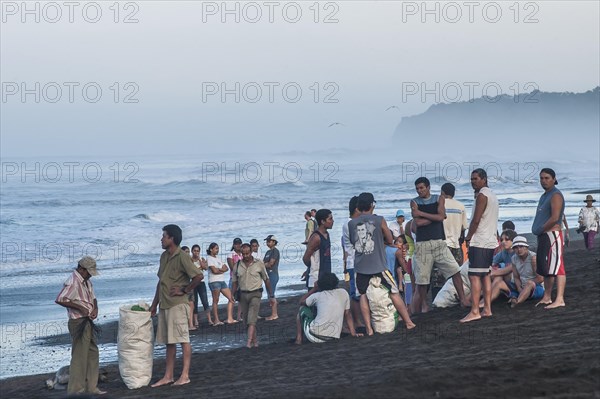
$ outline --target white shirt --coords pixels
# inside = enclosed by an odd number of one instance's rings
[[[216,282],[225,281],[226,275],[225,273],[220,274],[216,274],[212,273],[210,267],[213,266],[218,269],[221,269],[224,264],[225,263],[216,257],[209,255],[208,257],[207,255],[208,271],[208,281],[209,283]]]
[[[354,259],[355,251],[353,246],[349,238],[349,229],[348,224],[351,219],[350,217],[347,222],[342,225],[342,242],[343,248],[347,255],[346,262],[346,270],[354,269]]]
[[[579,219],[578,217],[579,222],[583,227],[583,232],[587,232],[591,230],[598,231],[600,220],[600,213],[597,208],[593,207],[588,208],[587,206],[581,209],[579,215]]]
[[[483,195],[487,197],[487,204],[475,233],[471,238],[470,245],[472,247],[490,249],[494,249],[498,246],[497,233],[499,206],[496,195],[487,187],[484,187],[480,190],[478,195]],[[476,211],[476,201],[473,210],[473,216]]]
[[[459,238],[462,230],[468,229],[468,225],[465,207],[461,202],[451,198],[445,198],[446,219],[443,222],[444,230],[448,247],[455,248],[460,248]]]
[[[317,306],[317,316],[309,325],[310,332],[318,336],[337,338],[339,340],[344,320],[344,311],[350,309],[350,303],[349,296],[345,289],[337,288],[338,289],[317,292],[309,296],[306,300],[307,306]]]

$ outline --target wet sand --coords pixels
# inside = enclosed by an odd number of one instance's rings
[[[103,365],[108,371],[109,381],[98,386],[112,398],[227,398],[235,396],[245,398],[267,398],[430,397],[452,398],[459,397],[561,397],[600,397],[600,251],[586,252],[581,241],[573,241],[565,254],[567,273],[566,307],[552,310],[534,307],[535,302],[531,301],[511,310],[501,298],[493,304],[493,317],[463,325],[457,322],[467,311],[459,308],[436,309],[426,314],[413,316],[418,328],[407,332],[402,326],[393,333],[360,338],[344,337],[337,342],[297,346],[288,342],[295,335],[295,318],[298,298],[290,298],[280,306],[279,319],[275,321],[260,320],[258,324],[260,347],[253,349],[240,348],[202,353],[195,350],[192,357],[191,384],[179,387],[170,386],[129,390],[120,379],[117,364]],[[0,398],[63,398],[66,391],[48,391],[43,382],[54,375],[45,374],[0,380]],[[217,339],[237,347],[245,343],[245,328],[239,324],[219,327],[204,326],[192,333],[192,345]],[[164,371],[164,359],[155,359],[152,381],[159,379]],[[115,339],[116,322],[103,326],[103,340]],[[53,345],[69,337],[59,336],[45,344]],[[263,303],[261,314],[268,315],[268,306]],[[176,374],[180,371],[181,361],[178,357]]]

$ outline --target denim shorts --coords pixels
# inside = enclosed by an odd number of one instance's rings
[[[278,272],[274,272],[268,271],[267,272],[270,282],[272,291],[272,295],[275,296],[276,289],[279,278]]]
[[[213,282],[209,283],[209,287],[211,291],[220,291],[220,290],[228,288],[227,283],[223,281],[216,281],[218,282]]]

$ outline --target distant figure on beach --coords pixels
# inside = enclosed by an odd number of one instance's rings
[[[198,298],[201,302],[209,325],[213,325],[211,311],[209,307],[207,288],[205,283],[206,279],[204,279],[201,283],[197,285],[194,291],[194,326],[197,328],[199,324],[198,313],[199,315],[198,306]],[[201,247],[197,244],[192,245],[192,260],[194,264],[199,270],[203,272],[208,270],[208,263],[204,257],[200,257]]]
[[[328,272],[320,276],[317,284],[318,291],[310,294],[306,294],[301,300],[301,306],[297,318],[296,326],[297,326],[295,345],[301,345],[303,340],[304,335],[310,343],[322,343],[340,338],[344,320],[346,321],[351,336],[362,336],[362,334],[357,334],[355,330],[353,319],[350,313],[350,302],[348,294],[344,289],[338,287],[339,280],[335,274]]]
[[[277,284],[279,280],[279,275],[278,270],[280,258],[280,253],[276,246],[278,243],[277,239],[275,235],[269,235],[264,239],[269,249],[265,254],[263,261],[268,275],[271,288],[271,294],[269,298],[271,306],[271,315],[265,318],[269,321],[278,319],[277,304],[276,296],[275,296]]]
[[[208,284],[212,294],[213,325],[217,326],[225,324],[219,320],[218,307],[219,298],[221,293],[225,296],[228,301],[227,308],[227,323],[230,324],[236,323],[238,321],[233,319],[233,306],[234,300],[232,294],[225,281],[225,274],[229,270],[228,266],[217,257],[219,250],[218,244],[213,242],[209,246],[207,250],[208,276]]]
[[[182,251],[188,255],[190,255],[190,248],[187,246],[181,246],[181,251]]]
[[[415,278],[416,286],[411,305],[412,313],[418,313],[430,311],[426,301],[427,287],[430,283],[432,270],[435,263],[438,267],[440,272],[446,280],[451,277],[462,306],[469,307],[469,301],[464,295],[462,279],[460,275],[460,269],[446,243],[443,222],[445,218],[445,197],[430,193],[430,181],[425,177],[419,177],[415,182],[415,189],[418,196],[411,201],[412,224],[416,225],[416,241],[412,267]]]
[[[159,279],[152,304],[150,308],[151,315],[155,316],[159,307],[156,337],[156,343],[166,344],[166,366],[164,376],[158,381],[150,386],[154,388],[173,383],[173,385],[183,385],[190,382],[189,375],[191,360],[191,349],[188,326],[191,317],[188,296],[203,279],[203,274],[193,263],[191,257],[180,249],[179,245],[182,240],[182,231],[180,227],[172,223],[163,227],[162,232],[161,245],[164,250],[160,258],[160,266],[157,274]],[[183,353],[183,366],[180,378],[174,381],[174,369],[176,358],[176,346],[179,342]]]
[[[107,393],[98,389],[99,354],[93,320],[98,317],[98,308],[97,301],[90,278],[98,275],[96,261],[87,255],[79,261],[76,268],[65,282],[55,301],[59,305],[67,308],[68,318],[68,327],[72,342],[70,372],[67,391],[69,395],[84,393],[99,395]]]
[[[503,231],[507,230],[511,230],[516,231],[514,222],[513,222],[509,220],[508,221],[504,221],[501,226],[502,230]]]
[[[565,204],[563,194],[555,187],[558,183],[554,169],[544,167],[540,172],[540,183],[544,191],[538,203],[536,214],[532,227],[532,233],[537,236],[537,273],[544,277],[545,292],[543,297],[537,305],[546,305],[545,310],[565,306],[564,297],[566,282],[566,276],[563,255],[563,237],[561,223],[563,219]],[[557,298],[552,303],[551,295],[555,280],[557,284]]]
[[[476,197],[472,216],[465,241],[468,247],[469,267],[468,273],[470,282],[471,296],[471,311],[459,322],[464,323],[478,320],[482,317],[488,317],[492,316],[491,307],[491,279],[490,274],[495,249],[498,245],[497,238],[497,231],[499,208],[497,197],[488,186],[487,172],[483,169],[477,168],[471,174],[471,185],[476,193]],[[483,313],[479,309],[482,287],[484,303]]]
[[[250,243],[252,251],[252,255],[255,259],[259,259],[263,258],[261,249],[259,243],[257,239],[254,238],[250,240]]]
[[[247,348],[258,347],[256,326],[263,289],[262,287],[263,281],[267,289],[271,304],[273,304],[274,298],[272,289],[265,265],[260,259],[254,259],[252,255],[251,244],[245,243],[241,245],[242,259],[236,265],[236,271],[233,276],[233,288],[234,292],[240,289],[239,307],[241,308],[244,319],[248,327]]]
[[[543,297],[544,292],[543,281],[543,277],[536,273],[536,254],[529,250],[529,246],[526,238],[522,236],[516,236],[512,246],[515,252],[512,261],[513,266],[512,270],[513,280],[508,282],[504,280],[500,279],[495,280],[492,289],[492,300],[494,300],[499,296],[500,292],[504,292],[510,298],[509,302],[513,308],[529,299],[539,299]]]
[[[307,244],[309,238],[312,234],[317,228],[317,224],[315,220],[316,219],[313,219],[311,211],[306,211],[304,215],[305,221],[306,221],[305,230],[305,241],[301,244]]]
[[[306,285],[309,290],[313,289],[320,275],[331,271],[331,246],[330,237],[328,232],[333,226],[334,221],[332,213],[329,209],[320,209],[316,214],[318,229],[313,233],[309,239],[306,250],[303,256],[303,263],[308,267]]]
[[[586,195],[586,199],[584,201],[587,205],[581,208],[578,218],[579,230],[583,233],[585,248],[590,251],[594,248],[594,240],[600,224],[600,213],[598,209],[593,206],[593,202],[596,202],[592,195]]]
[[[361,295],[360,300],[361,311],[368,336],[374,333],[371,323],[370,307],[366,294],[371,278],[379,277],[383,286],[388,290],[391,301],[405,323],[407,329],[413,329],[415,325],[410,318],[407,308],[400,295],[398,287],[387,267],[385,248],[385,244],[391,244],[393,240],[391,233],[384,218],[373,213],[376,203],[373,194],[364,192],[358,196],[357,208],[361,214],[349,222],[349,238],[355,249],[354,265],[356,274],[356,283],[358,291]],[[373,243],[372,248],[364,245],[362,226],[372,226],[365,230],[371,232],[370,239]]]
[[[443,222],[444,231],[446,239],[446,243],[458,265],[461,266],[464,262],[463,252],[461,246],[464,237],[464,233],[468,226],[467,216],[464,204],[454,198],[456,187],[451,183],[444,183],[441,188],[441,194],[445,199],[445,207],[446,217]]]
[[[403,224],[404,226],[405,218],[404,211],[400,209],[396,211],[396,220],[392,221],[389,225],[389,228],[392,233],[393,237],[394,240],[398,238],[400,235],[404,235],[404,229]]]

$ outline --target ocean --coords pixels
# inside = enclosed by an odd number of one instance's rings
[[[0,234],[1,240],[0,283],[0,378],[35,373],[53,372],[70,361],[68,347],[55,348],[52,352],[36,344],[36,339],[66,332],[66,310],[53,302],[64,281],[82,256],[89,255],[97,259],[100,276],[93,279],[102,321],[117,319],[119,305],[152,300],[157,281],[158,260],[161,253],[160,240],[164,224],[176,223],[183,229],[183,245],[200,244],[203,253],[211,242],[218,243],[224,260],[235,236],[246,242],[253,238],[259,239],[263,255],[267,249],[263,240],[269,233],[278,236],[281,255],[278,296],[291,295],[305,268],[301,260],[304,250],[304,212],[312,208],[332,209],[335,221],[332,231],[332,264],[335,272],[342,275],[341,227],[348,217],[347,203],[350,197],[365,191],[372,192],[377,200],[376,213],[393,221],[397,208],[409,212],[409,200],[415,196],[413,181],[421,175],[431,179],[433,193],[438,193],[442,184],[449,181],[456,185],[456,199],[465,203],[469,217],[474,199],[469,181],[470,171],[475,167],[485,167],[490,177],[489,184],[500,200],[500,222],[512,219],[518,232],[530,232],[537,201],[542,192],[537,177],[542,167],[553,167],[566,200],[566,215],[570,226],[575,227],[579,210],[583,205],[583,191],[598,190],[600,183],[598,159],[592,162],[580,160],[541,163],[486,159],[478,162],[450,159],[442,161],[401,161],[393,152],[371,153],[336,151],[305,152],[299,151],[273,155],[248,153],[171,157],[17,159],[3,158],[2,163],[2,188],[0,192]],[[114,346],[101,349],[101,362],[117,361]],[[43,360],[32,364],[32,357]]]

